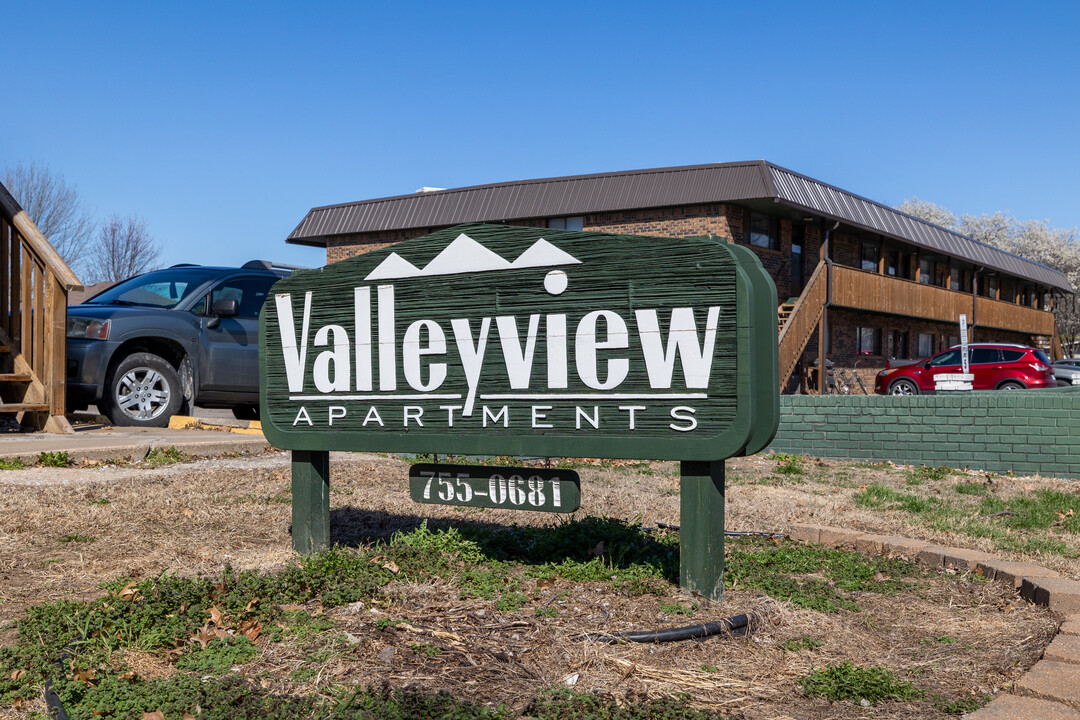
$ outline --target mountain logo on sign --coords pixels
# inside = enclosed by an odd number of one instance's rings
[[[417,277],[425,277],[546,267],[574,264],[582,264],[579,260],[542,238],[539,239],[512,262],[505,259],[462,233],[421,270],[396,253],[391,253],[365,277],[364,281]]]

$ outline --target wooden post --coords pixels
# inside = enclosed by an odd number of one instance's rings
[[[723,599],[725,463],[721,461],[699,462],[682,461],[680,465],[681,479],[680,500],[681,504],[680,555],[680,584],[683,589],[696,592],[712,600],[719,601]]]
[[[20,313],[22,293],[21,288],[21,259],[22,255],[20,235],[13,228],[11,236],[9,278],[10,276],[10,300],[9,313],[6,318],[9,337],[14,341],[12,349],[15,353],[21,352],[21,346],[18,341],[21,337],[21,328]]]
[[[292,450],[292,537],[294,550],[302,554],[309,554],[326,549],[329,545],[329,451]]]
[[[20,351],[26,361],[32,365],[33,340],[32,331],[32,261],[28,248],[22,243],[21,250],[21,264],[20,269],[21,275],[20,286],[21,290],[20,311]]]
[[[9,261],[10,241],[9,225],[4,218],[0,216],[0,327],[10,334],[10,279]]]
[[[45,376],[41,379],[46,389],[46,399],[49,405],[48,418],[45,425],[46,432],[61,433],[72,433],[73,431],[65,415],[66,407],[65,389],[66,373],[66,292],[51,270],[45,273],[45,307],[44,316],[48,330],[45,345]]]

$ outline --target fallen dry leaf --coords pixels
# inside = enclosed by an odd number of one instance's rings
[[[249,620],[242,623],[239,628],[240,633],[247,637],[250,641],[255,642],[260,635],[263,628],[262,623],[256,620]]]
[[[389,571],[394,574],[399,574],[399,567],[392,561],[388,561],[382,565],[383,568]]]
[[[122,600],[132,602],[141,599],[138,592],[135,581],[130,582],[115,595]]]
[[[165,715],[160,711],[154,711],[142,714],[141,720],[165,720]]]

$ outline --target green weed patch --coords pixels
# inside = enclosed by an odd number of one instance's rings
[[[837,665],[817,670],[799,681],[803,691],[806,695],[824,697],[831,702],[845,700],[857,703],[864,700],[873,705],[883,701],[894,700],[901,701],[914,700],[922,697],[923,692],[907,681],[900,681],[891,670],[881,667],[859,668],[848,661]]]
[[[788,543],[775,544],[767,539],[747,537],[726,542],[726,581],[732,584],[757,588],[774,598],[788,600],[799,606],[822,612],[857,611],[861,608],[843,593],[862,592],[895,593],[912,587],[898,578],[920,577],[925,571],[913,563],[887,558],[867,558],[857,553],[811,545]]]
[[[48,452],[39,452],[37,459],[37,465],[45,467],[68,467],[72,465],[72,461],[66,451]]]
[[[167,448],[152,448],[144,460],[144,464],[156,467],[183,462],[190,459],[188,455],[174,447],[171,446]]]
[[[1044,488],[1032,494],[1003,498],[990,495],[984,486],[976,484],[959,484],[952,487],[960,497],[950,501],[937,497],[928,497],[900,491],[880,483],[871,483],[853,497],[857,505],[877,510],[899,510],[907,513],[929,528],[942,531],[960,532],[971,537],[989,538],[999,549],[1032,554],[1048,554],[1071,558],[1078,555],[1076,546],[1052,536],[1051,532],[1080,534],[1080,496]]]

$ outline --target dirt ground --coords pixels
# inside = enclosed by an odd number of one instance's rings
[[[944,575],[902,598],[866,593],[857,598],[863,612],[823,614],[772,601],[750,590],[729,586],[721,604],[690,597],[701,606],[691,619],[665,617],[654,596],[627,598],[606,587],[564,582],[537,588],[559,614],[542,618],[533,612],[499,613],[485,600],[462,601],[439,582],[393,587],[393,608],[354,606],[326,611],[349,637],[347,648],[331,652],[314,677],[299,680],[295,670],[311,660],[313,649],[267,644],[256,662],[263,686],[282,692],[315,691],[332,682],[379,682],[451,690],[453,694],[522,709],[540,686],[569,684],[631,700],[685,691],[699,704],[747,718],[929,717],[926,707],[892,703],[872,708],[805,698],[796,683],[815,667],[842,662],[890,667],[902,678],[949,697],[1000,691],[1037,660],[1059,622],[1044,609],[1029,606],[1000,585]],[[205,460],[150,469],[108,467],[16,470],[0,472],[0,625],[6,625],[33,604],[65,598],[96,598],[101,581],[125,576],[146,577],[160,573],[217,574],[226,566],[271,570],[290,560],[290,470],[288,453]],[[852,494],[871,481],[903,487],[902,471],[894,467],[811,461],[813,473],[839,481],[786,481],[773,473],[777,461],[761,456],[727,461],[726,525],[729,530],[784,532],[792,521],[832,524],[986,550],[988,541],[925,530],[900,513],[875,511],[854,504]],[[418,505],[408,497],[408,465],[397,457],[333,453],[331,461],[332,541],[345,544],[368,543],[417,526],[424,518],[450,518],[500,524],[545,524],[560,521],[547,513]],[[674,462],[582,469],[582,515],[624,518],[648,526],[679,523],[678,467]],[[751,636],[653,645],[605,645],[582,637],[585,633],[648,629],[716,620],[752,610],[767,619]],[[1048,487],[1077,493],[1080,485],[1067,479],[994,477],[995,491],[1004,494]],[[1080,580],[1080,562],[1073,558],[1012,556],[1051,567]],[[780,645],[809,634],[824,641],[813,653],[789,652]],[[928,481],[919,492],[944,493],[961,478]],[[144,677],[170,673],[168,665],[148,655]],[[380,628],[377,620],[391,616],[406,623]],[[437,645],[437,656],[409,649]],[[0,645],[12,639],[11,629],[0,631]],[[948,645],[933,644],[933,637],[951,637]]]

